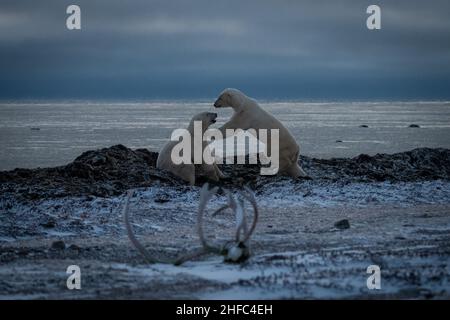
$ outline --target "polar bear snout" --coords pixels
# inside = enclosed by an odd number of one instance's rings
[[[211,123],[216,123],[217,115],[217,113],[208,113],[208,115],[210,118]]]
[[[228,88],[223,91],[214,103],[214,107],[218,108],[229,107],[235,108],[240,106],[243,102],[243,100],[246,96],[240,91],[236,89],[230,88]]]
[[[231,107],[231,103],[228,101],[227,97],[220,96],[214,103],[214,107],[216,108],[220,108]]]
[[[230,101],[230,97],[228,93],[222,93],[217,99],[214,103],[214,107],[217,108],[230,107],[231,105]]]
[[[202,125],[206,128],[210,126],[212,124],[216,122],[217,114],[218,113],[207,112],[203,112],[196,115],[192,118],[191,123],[193,123],[197,121],[202,122]]]
[[[220,102],[220,98],[218,99],[214,102],[214,106],[215,108],[219,108],[222,107]]]

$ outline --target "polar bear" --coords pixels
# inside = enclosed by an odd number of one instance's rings
[[[194,116],[191,120],[187,130],[189,132],[191,140],[190,142],[191,150],[191,161],[188,163],[174,164],[172,160],[172,149],[180,142],[176,141],[170,141],[163,146],[158,155],[156,166],[157,168],[166,170],[186,181],[191,185],[195,185],[195,168],[196,164],[194,164],[194,121],[202,121],[202,138],[204,133],[210,125],[216,122],[217,113],[203,112]],[[218,180],[225,177],[218,167],[216,163],[210,164],[201,162],[203,163],[196,166],[200,166],[204,174],[214,181],[220,181]],[[208,142],[202,140],[202,151],[207,148]]]
[[[229,107],[233,108],[234,112],[230,120],[219,129],[226,138],[226,129],[238,129],[247,130],[251,128],[257,131],[261,129],[279,129],[279,168],[278,173],[291,176],[295,178],[300,177],[308,177],[302,168],[298,165],[299,151],[299,146],[293,136],[283,124],[268,112],[261,108],[255,100],[248,97],[243,93],[236,89],[229,88],[224,90],[215,102],[214,107],[218,108]],[[270,144],[267,144],[267,151],[270,155]]]

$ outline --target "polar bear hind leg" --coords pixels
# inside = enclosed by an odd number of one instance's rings
[[[297,150],[297,152],[292,156],[291,161],[290,160],[288,164],[287,162],[284,168],[282,168],[283,173],[288,175],[292,177],[293,178],[300,178],[298,177],[305,178],[310,178],[298,163],[299,159],[299,150]]]
[[[226,177],[218,167],[216,163],[213,164],[213,165],[216,173],[219,178],[220,179],[224,179]]]
[[[195,185],[195,166],[192,164],[185,164],[176,166],[172,172],[173,173],[185,181],[187,181],[191,186]]]
[[[293,164],[285,169],[285,173],[290,176],[294,178],[303,177],[308,177],[308,176],[304,171],[297,163],[293,163]]]
[[[219,176],[214,165],[204,164],[202,166],[202,170],[205,175],[210,179],[215,181],[219,181]]]

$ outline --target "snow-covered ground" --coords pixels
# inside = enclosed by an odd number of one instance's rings
[[[284,181],[266,185],[263,191],[256,195],[259,206],[275,210],[279,208],[330,208],[365,207],[382,206],[411,207],[419,205],[443,205],[450,204],[450,181],[438,181],[410,182],[351,183],[347,184],[306,182],[300,185]],[[65,236],[76,235],[80,232],[87,232],[91,235],[123,234],[123,227],[121,213],[124,201],[125,195],[107,198],[93,197],[71,197],[39,200],[28,202],[19,202],[14,198],[0,197],[0,213],[2,217],[0,224],[0,241],[12,241],[28,236],[34,236],[41,233],[51,236]],[[136,212],[149,210],[154,211],[172,211],[178,213],[170,219],[179,220],[190,219],[194,220],[199,198],[199,188],[193,187],[176,188],[159,186],[146,188],[136,189],[134,196],[131,200],[131,208]],[[210,206],[215,207],[225,204],[226,200],[224,196],[216,195],[211,201]],[[54,228],[46,228],[45,224],[49,221],[60,221]],[[162,230],[156,220],[154,224],[144,226],[156,230]]]
[[[104,198],[88,196],[37,200],[24,202],[3,194],[0,199],[0,298],[181,298],[219,299],[308,298],[448,298],[450,294],[450,182],[438,180],[421,182],[375,183],[354,183],[344,184],[309,181],[299,184],[284,181],[267,184],[256,196],[260,211],[260,219],[251,243],[253,255],[246,263],[239,265],[225,264],[222,257],[208,255],[180,266],[158,263],[149,266],[131,245],[125,233],[122,212],[125,196]],[[196,213],[199,196],[199,187],[160,187],[136,188],[130,203],[132,225],[138,238],[155,255],[180,256],[200,246],[196,232]],[[218,242],[230,239],[235,221],[231,214],[225,213],[213,219],[209,216],[206,230],[208,235]],[[76,292],[65,289],[65,270],[70,263],[81,266],[83,278],[83,289]],[[367,267],[373,264],[380,265],[382,272],[382,290],[367,290]],[[225,203],[225,196],[216,195],[208,205],[213,210]],[[337,228],[335,223],[343,219],[349,220],[349,228]],[[64,240],[65,249],[53,247],[54,241]]]

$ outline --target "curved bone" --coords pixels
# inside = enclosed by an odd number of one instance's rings
[[[245,215],[244,204],[242,199],[237,199],[236,204],[235,214],[236,218],[236,232],[235,239],[236,243],[240,243],[240,237],[241,231],[242,231],[245,237],[246,233],[246,220]]]
[[[229,190],[225,189],[225,194],[227,195],[228,203],[228,207],[235,213],[236,225],[235,240],[238,244],[240,236],[240,231],[242,230],[243,222],[245,218],[242,204],[239,200],[239,199],[236,200],[234,196]]]
[[[212,214],[211,216],[215,217],[217,215],[223,211],[231,207],[227,204],[228,205],[224,205],[218,209],[213,213]]]
[[[242,197],[251,203],[254,212],[252,225],[250,229],[248,229],[247,222],[247,218],[244,205],[241,199],[236,200],[230,191],[226,189],[224,191],[228,198],[228,204],[221,207],[214,212],[211,216],[215,216],[219,213],[229,208],[236,213],[236,221],[237,223],[236,228],[235,241],[246,243],[254,231],[257,223],[258,217],[258,211],[255,197],[253,192],[247,187],[244,188],[248,194],[241,192],[240,193]],[[240,234],[242,230],[244,235],[242,242],[240,239]]]
[[[228,201],[228,205],[234,212],[237,208],[237,203],[233,195],[229,190],[226,189],[224,190],[227,196]]]
[[[256,200],[254,194],[250,188],[246,187],[245,186],[246,193],[240,192],[242,196],[250,202],[253,208],[254,214],[252,224],[250,228],[246,234],[245,235],[243,240],[242,241],[243,243],[247,242],[250,237],[254,231],[259,217],[259,214],[257,205]]]
[[[180,257],[174,261],[174,265],[178,266],[189,260],[199,257],[208,253],[210,252],[206,251],[203,247],[201,248],[200,248],[191,253],[184,255]]]
[[[203,219],[204,211],[206,208],[207,202],[209,201],[213,194],[215,194],[218,189],[219,188],[215,187],[208,191],[208,185],[206,182],[203,186],[200,192],[200,196],[198,214],[198,219],[197,224],[200,241],[204,249],[213,252],[220,253],[221,249],[214,246],[208,244],[204,235],[203,228]]]
[[[198,213],[198,230],[200,241],[203,247],[188,255],[183,256],[174,261],[165,259],[154,259],[144,246],[138,241],[133,232],[129,219],[129,205],[130,199],[133,195],[133,190],[128,191],[123,212],[127,233],[130,240],[134,246],[142,255],[148,263],[156,263],[156,262],[180,264],[190,259],[209,253],[223,254],[224,248],[211,245],[208,244],[203,231],[203,216],[208,202],[218,189],[217,186],[208,191],[208,184],[205,184],[200,191],[200,197]],[[246,192],[239,192],[242,197],[251,203],[254,212],[252,224],[249,230],[247,230],[247,220],[244,203],[242,198],[236,200],[231,193],[227,190],[224,191],[228,196],[228,204],[221,207],[214,212],[213,216],[229,208],[236,213],[236,243],[246,243],[254,231],[258,220],[258,210],[254,193],[247,187],[245,187]],[[243,234],[243,240],[240,239],[241,230]]]
[[[156,260],[152,258],[150,254],[145,248],[137,239],[134,234],[130,223],[129,220],[129,201],[131,197],[132,197],[134,192],[131,190],[127,192],[127,195],[125,205],[123,211],[123,216],[124,216],[127,233],[130,240],[137,250],[138,250],[148,263],[153,263],[157,262]]]

